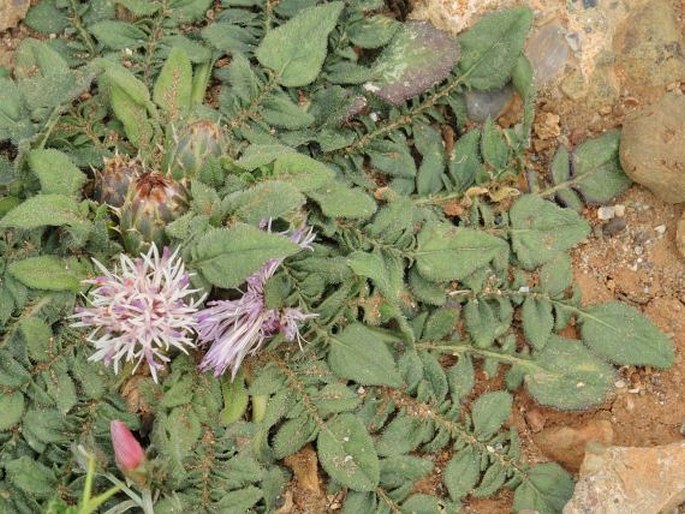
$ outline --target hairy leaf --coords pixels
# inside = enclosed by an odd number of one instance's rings
[[[303,11],[296,16],[277,28],[267,33],[257,49],[255,54],[260,63],[274,71],[280,84],[290,87],[298,87],[307,85],[314,81],[321,70],[327,51],[328,36],[335,26],[337,20],[344,6],[343,2],[330,2]]]
[[[189,112],[191,105],[192,79],[192,69],[190,59],[182,48],[174,47],[171,51],[155,83],[153,91],[153,99],[157,105],[163,108],[170,121],[185,117]]]
[[[53,290],[57,291],[64,290],[78,291],[80,284],[80,278],[74,270],[69,269],[69,264],[56,256],[48,255],[41,255],[43,256],[33,257],[11,263],[8,268],[9,272],[18,280],[25,285],[34,289]]]
[[[534,195],[524,195],[517,200],[510,210],[512,247],[524,268],[531,269],[548,262],[555,258],[558,254],[569,249],[586,238],[590,231],[589,225],[583,218],[573,211],[559,207]]]
[[[520,7],[509,9],[502,9],[482,19],[458,38],[462,51],[459,67],[465,81],[470,87],[482,90],[492,90],[503,86],[508,80],[522,50],[525,39],[532,23],[532,12],[529,8]]]
[[[328,357],[328,362],[332,371],[341,378],[352,380],[360,384],[377,385],[386,385],[397,387],[401,384],[401,379],[397,371],[394,359],[388,348],[387,337],[383,337],[380,333],[359,323],[354,323],[345,328],[342,333],[333,337]]]
[[[242,224],[226,229],[212,229],[197,241],[191,249],[192,259],[188,266],[197,269],[211,284],[225,288],[237,287],[251,274],[259,270],[268,259],[286,257],[299,251],[299,246],[284,236],[265,232],[253,226]]]
[[[377,455],[371,438],[366,429],[358,417],[351,414],[341,414],[328,421],[320,433],[318,439],[318,455],[322,466],[331,477],[339,483],[355,491],[374,491],[380,480],[380,467]]]
[[[583,342],[589,346],[593,351],[614,363],[622,365],[630,365],[651,366],[659,368],[667,368],[673,365],[674,359],[674,347],[669,338],[657,328],[654,324],[638,311],[632,307],[619,303],[609,303],[583,309],[579,316],[582,322],[581,331]]]
[[[493,259],[507,253],[508,247],[505,241],[497,237],[473,229],[459,228],[446,223],[430,222],[419,233],[417,239],[416,262],[419,273],[429,280],[436,281],[460,280],[478,269],[487,266]]]
[[[513,508],[517,511],[533,510],[543,514],[552,514],[560,512],[573,495],[574,484],[571,476],[556,463],[548,463],[534,466],[527,474],[527,478],[515,491]]]
[[[525,378],[528,391],[539,403],[561,409],[582,409],[601,403],[613,386],[615,374],[613,367],[585,348],[581,342],[552,335],[543,349],[535,354],[535,360]]]
[[[37,149],[30,152],[28,158],[29,164],[32,170],[38,177],[41,184],[41,190],[43,194],[57,194],[77,197],[80,197],[81,190],[87,179],[86,175],[78,169],[67,155],[59,151],[52,149]]]

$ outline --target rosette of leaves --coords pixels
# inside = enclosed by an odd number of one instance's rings
[[[276,338],[233,382],[196,373],[194,356],[175,358],[160,384],[135,376],[137,405],[149,423],[141,427],[160,470],[154,481],[160,513],[183,510],[273,512],[289,476],[279,462],[309,443],[315,449],[330,491],[340,491],[346,512],[431,512],[456,510],[467,499],[513,489],[515,510],[560,511],[573,489],[571,477],[556,464],[527,464],[510,419],[514,392],[523,386],[539,403],[561,409],[590,408],[611,394],[616,364],[668,367],[674,358],[670,341],[636,310],[620,303],[584,306],[573,281],[568,251],[589,236],[589,225],[575,212],[544,199],[571,187],[592,202],[624,180],[604,142],[578,147],[565,175],[562,156],[555,160],[555,187],[512,198],[532,120],[532,72],[521,51],[533,15],[526,9],[500,10],[454,40],[423,23],[401,24],[383,14],[380,2],[220,2],[212,22],[200,19],[208,1],[121,1],[114,3],[39,2],[28,22],[64,36],[49,44],[73,66],[85,55],[97,57],[98,83],[90,98],[63,112],[64,102],[27,137],[23,158],[14,162],[9,201],[0,205],[0,226],[11,234],[3,243],[0,294],[3,364],[0,466],[8,484],[7,511],[36,512],[54,495],[71,504],[81,485],[69,455],[71,440],[109,452],[104,426],[115,417],[137,426],[105,370],[85,362],[81,340],[60,321],[72,306],[82,278],[92,272],[82,255],[96,255],[102,263],[117,251],[106,208],[82,198],[87,166],[118,151],[156,165],[164,162],[175,133],[199,118],[218,119],[228,147],[188,178],[189,209],[165,228],[165,237],[179,246],[196,285],[215,295],[229,294],[271,258],[288,258],[265,287],[269,302],[319,314],[302,329],[308,343],[303,354]],[[521,123],[505,130],[491,120],[478,128],[467,123],[463,95],[468,89],[493,90],[510,82],[524,101]],[[276,228],[309,223],[318,233],[313,252],[297,252],[285,236],[257,228],[268,217]],[[505,377],[503,390],[477,394],[476,371]],[[201,103],[214,58],[218,115]],[[444,204],[462,199],[474,185],[488,196],[469,196],[460,217],[446,215]],[[431,493],[416,484],[427,477],[443,484]],[[579,328],[577,340],[558,335],[571,322]]]

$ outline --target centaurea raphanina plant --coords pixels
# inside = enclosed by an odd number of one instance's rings
[[[246,356],[255,354],[267,340],[279,333],[289,342],[297,341],[301,348],[302,340],[299,330],[299,324],[318,315],[313,313],[305,313],[295,308],[276,309],[267,307],[264,295],[265,283],[271,278],[282,263],[284,259],[271,259],[264,264],[260,270],[246,279],[247,287],[243,295],[237,300],[217,300],[208,303],[208,307],[196,313],[198,340],[198,344],[211,344],[199,367],[202,371],[213,370],[216,376],[223,375],[230,367],[232,381]],[[311,227],[301,226],[289,238],[303,249],[310,249],[316,236]],[[271,222],[262,226],[271,232]]]
[[[176,249],[172,254],[166,246],[160,254],[154,243],[147,252],[134,259],[124,254],[120,255],[119,266],[112,272],[94,258],[93,261],[102,274],[84,282],[97,286],[88,293],[90,306],[77,308],[73,317],[79,319],[71,326],[93,328],[86,339],[95,346],[96,352],[90,356],[89,361],[103,361],[106,366],[113,365],[115,373],[119,372],[120,361],[135,361],[134,373],[144,359],[153,378],[157,382],[157,372],[170,360],[167,354],[173,347],[185,353],[195,346],[193,339],[194,315],[204,298],[191,299],[190,296],[199,291],[190,287],[190,277]]]

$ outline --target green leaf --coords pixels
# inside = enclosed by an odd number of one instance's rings
[[[42,1],[32,6],[27,13],[24,23],[34,30],[43,34],[49,34],[53,33],[58,34],[62,32],[70,23],[68,16],[61,10],[56,7],[54,2],[46,1]]]
[[[359,323],[353,323],[345,328],[339,335],[332,336],[328,359],[328,363],[332,371],[341,378],[351,380],[364,385],[386,385],[398,388],[402,382],[396,367],[394,359],[388,348],[388,344],[396,340]]]
[[[7,213],[0,221],[0,227],[11,227],[29,229],[45,226],[77,226],[89,223],[80,215],[79,205],[74,199],[64,195],[52,194],[41,194],[28,199]]]
[[[608,303],[583,309],[578,315],[581,322],[581,334],[583,342],[595,352],[615,364],[624,365],[652,366],[658,368],[670,368],[674,362],[674,348],[670,339],[642,314],[632,307],[619,303]]]
[[[544,299],[536,299],[531,296],[527,296],[522,306],[521,313],[524,333],[527,340],[534,348],[539,350],[543,348],[550,336],[554,325],[554,318],[552,312],[552,303]]]
[[[265,219],[276,219],[302,206],[306,201],[305,197],[292,185],[278,181],[265,181],[259,183],[253,188],[238,192],[225,198],[223,203],[231,205],[231,210],[237,217],[246,222],[256,224]]]
[[[443,505],[437,497],[424,494],[414,494],[407,499],[401,506],[401,512],[408,514],[433,514],[440,511]],[[454,512],[458,512],[459,508],[454,505]]]
[[[573,273],[571,259],[568,254],[560,253],[556,258],[544,265],[539,270],[539,285],[540,289],[551,297],[555,298],[563,293],[567,288],[571,286],[573,278]]]
[[[263,495],[262,491],[257,487],[251,485],[244,488],[228,492],[222,495],[220,500],[213,505],[217,512],[250,512],[257,503],[262,499]]]
[[[67,263],[58,257],[50,255],[42,255],[44,256],[33,257],[11,263],[7,268],[11,275],[25,285],[34,289],[50,290],[57,291],[65,290],[78,291],[80,286],[80,278],[75,271],[70,269]]]
[[[271,95],[264,103],[261,115],[267,123],[274,127],[283,128],[293,130],[304,128],[310,126],[314,121],[314,117],[309,113],[293,102],[285,94]]]
[[[417,448],[421,443],[424,436],[424,429],[425,425],[423,420],[417,417],[407,416],[398,416],[385,428],[377,442],[378,455],[383,456],[397,456],[406,454]]]
[[[117,0],[116,3],[123,6],[135,16],[137,17],[150,16],[158,11],[161,6],[154,1],[142,0]]]
[[[377,505],[378,501],[375,493],[365,493],[353,491],[349,491],[345,496],[345,502],[343,508],[342,514],[356,514],[370,512],[377,512]]]
[[[472,359],[469,355],[461,355],[457,363],[447,370],[446,374],[450,391],[454,403],[461,401],[470,394],[475,384],[475,371]]]
[[[10,483],[32,497],[43,499],[53,497],[57,481],[54,473],[51,469],[27,456],[23,456],[19,458],[5,463],[6,477]]]
[[[282,25],[268,32],[257,49],[255,54],[260,63],[276,72],[279,83],[288,87],[300,87],[309,84],[315,80],[320,71],[326,56],[328,43],[328,36],[335,26],[338,18],[344,6],[343,2],[329,2],[303,11]]]
[[[86,175],[78,169],[67,155],[57,150],[51,149],[35,149],[30,152],[28,158],[29,165],[34,173],[38,176],[41,186],[41,192],[44,194],[57,194],[69,196],[79,197],[82,189],[87,180]]]
[[[471,408],[471,415],[474,426],[474,435],[481,440],[486,440],[493,436],[510,416],[513,403],[513,398],[510,393],[503,391],[496,391],[483,394],[476,399]]]
[[[599,137],[585,142],[576,149],[573,154],[575,181],[575,187],[583,196],[587,202],[598,203],[604,203],[608,202],[628,189],[632,181],[622,170],[619,159],[619,152],[620,130],[613,130],[603,134]]]
[[[417,171],[415,162],[408,145],[405,141],[395,142],[382,140],[370,144],[366,153],[371,159],[371,165],[378,170],[390,176],[411,179],[415,178]]]
[[[308,442],[314,439],[319,431],[315,421],[306,415],[293,418],[286,421],[279,429],[274,438],[273,445],[276,458],[282,458],[296,453]]]
[[[275,258],[282,258],[295,254],[300,250],[299,246],[286,237],[264,231],[249,225],[240,224],[227,229],[211,229],[200,238],[191,249],[192,259],[188,266],[197,270],[213,285],[224,288],[237,287],[250,275],[260,269],[267,260]]]
[[[382,15],[376,15],[366,18],[364,18],[349,25],[347,32],[351,42],[356,46],[367,49],[379,48],[389,43],[393,36],[402,25],[402,24],[392,18]]]
[[[103,59],[97,59],[96,63],[100,65],[105,71],[105,77],[111,84],[117,86],[121,91],[127,95],[136,103],[145,106],[150,99],[149,91],[143,82],[136,78],[134,74],[119,64]]]
[[[227,426],[239,421],[243,416],[246,411],[249,401],[249,396],[246,389],[243,371],[241,369],[233,381],[226,380],[222,381],[221,388],[224,405],[223,410],[219,413],[219,418],[222,425]]]
[[[380,481],[380,466],[373,442],[366,428],[358,417],[352,414],[340,414],[327,422],[325,427],[320,432],[317,443],[319,459],[324,470],[337,482],[355,491],[374,491]]]
[[[481,135],[479,130],[471,130],[459,138],[455,145],[449,160],[448,169],[450,175],[456,187],[461,191],[465,190],[473,184],[478,173],[482,167],[482,163],[480,153],[480,137]]]
[[[24,412],[25,402],[24,395],[18,391],[10,393],[3,393],[0,397],[0,432],[6,431],[8,430],[20,422]]]
[[[559,253],[564,252],[585,239],[590,232],[590,226],[579,214],[568,209],[564,209],[550,202],[533,195],[524,195],[517,200],[510,211],[512,247],[524,268],[531,269],[553,260]]]
[[[355,274],[372,280],[374,284],[386,298],[393,300],[397,300],[403,284],[401,280],[394,280],[389,267],[381,254],[376,252],[370,253],[359,251],[351,253],[348,259],[348,264]]]
[[[481,141],[481,153],[485,162],[490,165],[493,170],[497,174],[506,168],[509,158],[509,147],[504,137],[492,118],[488,118],[482,130],[483,133]]]
[[[416,264],[420,274],[432,281],[438,281],[461,280],[478,269],[486,266],[494,259],[508,253],[508,245],[504,240],[482,231],[472,229],[456,227],[450,224],[432,221],[426,224],[417,236]]]
[[[527,478],[516,490],[514,496],[513,509],[518,512],[525,510],[537,511],[541,514],[555,514],[561,512],[566,504],[571,499],[574,488],[574,483],[572,477],[556,463],[548,463],[534,466],[527,474]]]
[[[117,118],[123,124],[126,135],[131,143],[138,148],[147,144],[152,138],[153,129],[148,119],[146,107],[138,103],[128,94],[121,88],[114,84],[111,86],[111,107]]]
[[[613,386],[615,374],[613,367],[595,355],[577,341],[552,335],[542,350],[536,353],[533,365],[525,367],[528,371],[525,380],[529,392],[540,404],[566,410],[581,409],[601,403]]]
[[[509,79],[513,69],[522,50],[525,39],[532,23],[532,11],[528,8],[520,7],[509,9],[503,9],[485,17],[458,38],[462,51],[459,67],[468,86],[481,90],[492,90],[502,87]]]
[[[483,475],[477,488],[473,492],[473,496],[477,498],[487,497],[492,495],[498,491],[504,484],[507,479],[507,470],[500,460],[493,460]]]
[[[416,190],[419,195],[428,195],[436,193],[443,188],[443,175],[446,165],[446,158],[442,135],[434,128],[426,124],[417,122],[413,126],[412,130],[416,149],[422,154],[422,160],[418,170]]]
[[[139,28],[132,24],[120,21],[109,20],[105,20],[93,24],[87,28],[104,46],[117,50],[127,49],[134,50],[147,44],[148,40],[148,36]]]
[[[319,189],[332,181],[335,175],[334,171],[323,163],[317,161],[306,155],[290,152],[278,156],[275,161],[273,172],[275,178],[282,182],[286,182],[292,185],[302,192],[307,192]]]
[[[455,453],[445,468],[443,478],[446,487],[452,500],[456,502],[471,492],[477,483],[480,476],[480,457],[473,446],[468,446],[463,449]]]
[[[569,180],[571,176],[570,157],[568,150],[564,145],[560,145],[557,150],[553,158],[551,165],[551,169],[553,181],[556,185],[560,184]]]
[[[306,192],[307,196],[316,202],[326,216],[357,219],[365,219],[371,217],[374,213],[377,206],[375,201],[368,195],[358,188],[350,188],[339,182],[333,181],[321,189],[314,191]]]
[[[192,78],[192,67],[189,57],[182,48],[174,47],[170,52],[155,83],[153,91],[153,101],[164,110],[170,121],[186,117],[191,107]]]
[[[387,102],[397,105],[427,90],[434,85],[446,79],[456,63],[459,56],[459,46],[448,33],[437,29],[426,21],[411,21],[403,24],[391,42],[375,62],[373,71],[375,80],[364,85],[365,89],[374,93]]]
[[[321,416],[354,410],[359,404],[360,400],[359,396],[353,391],[342,383],[333,383],[325,386],[314,395],[313,401],[317,408]]]

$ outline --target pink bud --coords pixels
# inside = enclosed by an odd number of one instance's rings
[[[115,455],[115,461],[122,472],[126,475],[136,470],[145,460],[144,450],[125,423],[119,420],[112,420],[110,426],[111,437]]]

